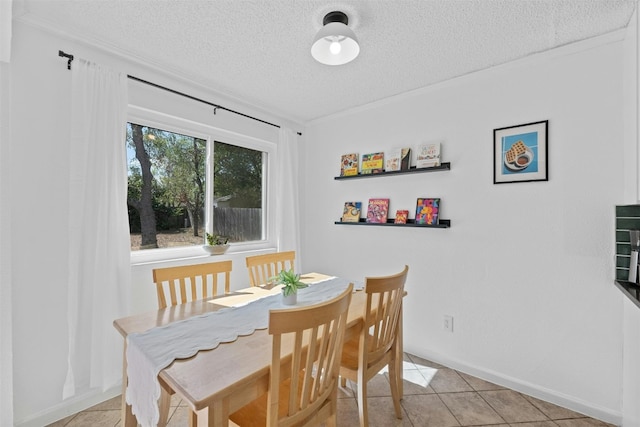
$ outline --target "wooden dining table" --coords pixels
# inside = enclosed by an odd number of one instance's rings
[[[228,343],[222,343],[212,350],[201,350],[193,357],[176,360],[158,374],[158,380],[163,387],[176,393],[191,409],[190,426],[228,426],[230,414],[267,392],[271,359],[271,337],[266,329],[261,329]],[[125,339],[125,349],[123,358],[122,427],[137,427],[137,420],[126,400],[127,376],[126,339],[129,334],[142,332],[188,318],[249,302],[279,292],[279,287],[248,287],[225,295],[203,300],[199,300],[114,320],[113,325]],[[360,290],[353,293],[349,309],[345,341],[360,334],[366,303],[366,293]],[[396,369],[399,375],[399,391],[402,398],[402,321],[400,321],[396,349]],[[302,274],[301,280],[312,284],[332,277],[318,273]]]

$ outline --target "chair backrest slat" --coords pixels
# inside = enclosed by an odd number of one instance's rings
[[[159,309],[180,304],[190,301],[212,297],[222,293],[230,293],[230,274],[232,267],[232,260],[218,262],[172,267],[153,269],[153,280],[156,285]],[[224,281],[224,290],[219,290],[220,283]],[[224,280],[219,280],[220,276]]]
[[[398,326],[404,293],[404,286],[408,271],[408,265],[403,271],[395,275],[383,277],[365,277],[365,291],[367,295],[367,301],[365,315],[365,320],[369,333],[365,334],[365,349],[369,349],[364,360],[375,360],[390,350],[397,337]]]
[[[246,257],[246,263],[249,275],[250,286],[259,286],[267,284],[270,278],[278,275],[281,270],[289,270],[294,268],[295,255],[295,251],[286,251]]]

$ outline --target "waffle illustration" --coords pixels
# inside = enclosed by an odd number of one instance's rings
[[[526,151],[526,147],[522,140],[520,140],[513,144],[513,147],[512,145],[511,150],[515,150],[516,157],[521,155],[525,153]]]

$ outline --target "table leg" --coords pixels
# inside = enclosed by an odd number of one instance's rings
[[[124,427],[137,427],[137,418],[133,415],[131,406],[126,403],[126,390],[128,383],[127,371],[126,348],[126,338],[125,340],[123,350],[123,371],[121,403],[121,425]]]
[[[190,420],[190,427],[229,427],[229,406],[227,400],[216,401],[210,406],[201,410],[196,413],[192,412],[192,416]]]
[[[209,427],[229,427],[229,407],[228,402],[225,398],[222,401],[218,400],[214,402],[214,404],[209,407]]]

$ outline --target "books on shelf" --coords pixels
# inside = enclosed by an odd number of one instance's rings
[[[440,143],[439,142],[435,143],[427,143],[419,145],[416,158],[416,168],[423,168],[440,166]]]
[[[370,198],[368,204],[366,222],[371,223],[386,223],[387,219],[389,204],[389,198]]]
[[[361,202],[345,202],[344,206],[343,213],[341,220],[343,222],[359,222],[361,214]]]
[[[437,225],[438,223],[440,204],[440,198],[418,198],[417,201],[416,207],[415,224],[432,225]]]
[[[407,222],[409,211],[407,210],[397,210],[396,213],[394,223],[399,224],[406,224]]]
[[[401,161],[400,170],[408,170],[410,169],[411,161],[411,148],[401,148]]]
[[[342,155],[341,160],[340,176],[353,176],[358,174],[358,163],[359,161],[357,153],[346,154]]]
[[[367,174],[382,173],[384,169],[384,152],[376,152],[378,153],[363,154],[362,157],[361,174]]]
[[[401,168],[401,149],[393,149],[385,152],[385,166],[384,168],[385,172],[395,171],[399,171]]]

